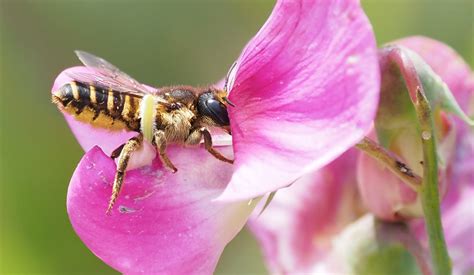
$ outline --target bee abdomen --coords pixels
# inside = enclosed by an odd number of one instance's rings
[[[87,122],[100,127],[121,129],[128,128],[131,130],[135,130],[139,129],[139,123],[137,111],[141,98],[137,96],[118,92],[119,91],[110,90],[85,84],[77,81],[73,81],[64,85],[57,91],[53,93],[53,102],[57,104],[63,110],[73,115],[79,120]]]
[[[73,107],[76,114],[80,114],[86,106],[90,104],[89,94],[89,90],[83,86],[79,85],[75,82],[71,82],[64,85],[57,91],[53,93],[53,102],[60,104],[65,108],[68,107]]]

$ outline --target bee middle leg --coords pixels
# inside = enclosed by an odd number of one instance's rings
[[[132,153],[138,149],[141,145],[143,140],[143,136],[139,135],[128,140],[124,145],[120,147],[120,152],[118,156],[118,160],[117,169],[114,180],[112,193],[106,213],[110,213],[111,210],[117,199],[123,185],[123,183],[127,166]]]
[[[156,147],[160,158],[162,162],[166,167],[170,169],[175,173],[177,172],[177,168],[176,168],[168,157],[166,153],[166,149],[167,145],[166,137],[164,131],[159,130],[155,132],[154,137],[154,144]]]
[[[205,128],[203,128],[199,129],[199,130],[204,140],[205,149],[210,153],[216,158],[222,161],[233,164],[232,163],[235,161],[231,159],[229,159],[224,156],[217,150],[213,147],[212,138],[212,137],[209,131]]]

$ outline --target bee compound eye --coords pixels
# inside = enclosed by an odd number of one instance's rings
[[[208,108],[212,114],[211,118],[218,124],[222,126],[229,125],[229,121],[228,114],[226,107],[221,103],[219,101],[212,99],[208,99],[207,104]]]
[[[212,119],[215,123],[221,126],[225,126],[229,125],[229,121],[228,114],[226,107],[221,103],[215,99],[213,98],[207,98],[204,100],[199,102],[199,111],[200,111],[202,115],[207,116]]]

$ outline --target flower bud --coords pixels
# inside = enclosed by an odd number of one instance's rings
[[[381,146],[395,155],[399,158],[393,160],[402,173],[423,177],[423,161],[422,140],[432,138],[430,133],[420,132],[418,120],[415,110],[414,90],[422,89],[429,101],[434,124],[438,163],[439,192],[442,198],[446,192],[448,183],[446,179],[447,172],[453,161],[453,154],[459,141],[456,137],[459,126],[454,121],[452,113],[469,124],[473,123],[464,113],[451,91],[438,74],[416,53],[401,46],[387,46],[380,51],[380,59],[382,78],[381,98],[372,136]],[[393,221],[408,218],[421,217],[423,213],[416,186],[410,185],[404,182],[385,166],[366,155],[360,155],[357,166],[357,173],[360,192],[366,205],[374,214],[380,218]],[[421,49],[427,49],[430,47],[417,47]],[[433,40],[425,40],[429,44]],[[450,55],[440,55],[446,58]],[[403,45],[404,41],[400,41],[399,44]]]

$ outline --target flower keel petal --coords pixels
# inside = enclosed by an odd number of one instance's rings
[[[144,273],[148,274],[165,273],[171,274],[212,273],[224,247],[242,227],[254,206],[246,203],[220,203],[213,200],[223,189],[231,176],[231,166],[216,160],[202,148],[190,149],[169,148],[174,162],[180,169],[179,173],[173,174],[165,170],[157,159],[151,167],[146,167],[128,172],[122,192],[111,215],[105,214],[115,170],[115,163],[96,147],[87,153],[78,166],[71,181],[68,193],[67,207],[71,222],[76,232],[91,251],[108,264],[123,273]],[[230,154],[228,146],[224,152]],[[199,167],[194,165],[199,162]]]

